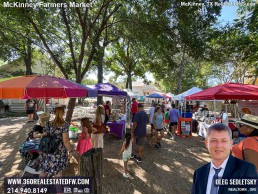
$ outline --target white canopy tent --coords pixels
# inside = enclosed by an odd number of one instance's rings
[[[130,98],[137,98],[137,100],[140,96],[138,93],[133,91],[129,89],[123,89],[123,91],[126,91]]]
[[[192,88],[182,93],[172,97],[172,100],[184,101],[186,96],[188,96],[196,93],[200,91],[202,91],[202,89],[195,87]]]

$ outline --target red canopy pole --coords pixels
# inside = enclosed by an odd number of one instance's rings
[[[214,120],[216,120],[216,100],[214,98]]]
[[[43,99],[44,105],[44,113],[46,113],[46,98]]]

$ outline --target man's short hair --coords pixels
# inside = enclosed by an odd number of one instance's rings
[[[144,104],[142,103],[138,103],[137,107],[139,108],[144,107]]]
[[[172,104],[172,108],[175,108],[175,104]]]
[[[137,98],[132,98],[132,101],[135,101],[136,99]]]
[[[106,105],[107,104],[111,101],[106,101]]]
[[[229,134],[230,138],[232,138],[232,132],[230,128],[226,125],[222,123],[216,123],[212,125],[208,128],[207,133],[207,137],[208,137],[211,131],[219,131],[217,132],[223,131],[227,131]]]

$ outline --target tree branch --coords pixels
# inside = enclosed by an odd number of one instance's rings
[[[89,65],[90,67],[91,62],[96,51],[96,49],[94,45],[91,50],[91,52],[89,56],[85,67],[81,75],[81,79],[83,79],[83,78],[88,70],[89,70]]]
[[[73,43],[71,31],[67,18],[65,9],[63,6],[61,9],[61,14],[63,18],[67,31],[68,35],[67,33],[68,36],[69,44],[68,43],[70,50],[71,54],[73,63],[73,67],[75,72],[76,77],[78,75],[77,72],[78,72],[77,68],[75,55],[74,52]]]
[[[31,18],[27,17],[28,20],[32,25],[36,32],[40,38],[43,44],[53,60],[59,68],[61,72],[62,72],[66,79],[68,79],[68,76],[64,68],[61,63],[57,58],[50,48],[49,47],[47,43],[45,38],[38,28],[38,27],[35,23]]]

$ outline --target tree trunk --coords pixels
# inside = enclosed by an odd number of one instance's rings
[[[67,109],[69,110],[67,111],[65,120],[69,123],[71,122],[72,117],[75,105],[76,99],[77,98],[70,98]]]
[[[83,98],[78,98],[78,104],[81,105],[83,104]]]
[[[27,43],[27,51],[25,56],[24,57],[24,61],[26,69],[25,74],[27,75],[31,75],[33,74],[32,69],[32,51],[31,42],[30,38],[28,38]]]
[[[252,85],[256,85],[256,82],[258,78],[256,75],[253,81]]]
[[[178,95],[181,91],[181,86],[182,80],[184,69],[184,57],[185,53],[183,51],[183,53],[179,69],[178,76],[177,92]]]
[[[98,83],[103,83],[103,65],[104,53],[105,47],[98,46],[97,55],[97,61],[98,65],[97,63],[98,75]],[[103,98],[102,96],[98,96],[97,99],[97,105],[99,105],[103,104]]]
[[[102,166],[103,160],[103,153],[102,148],[93,148],[85,153],[81,156],[80,169],[80,175],[83,176],[87,177],[91,177],[93,178],[92,183],[92,191],[91,193],[101,194],[102,192],[102,182],[103,170]]]
[[[132,78],[131,74],[129,74],[127,79],[128,81],[128,88],[132,90]]]
[[[126,79],[126,84],[125,88],[128,89],[129,88],[128,85],[128,76]]]
[[[255,75],[252,85],[256,85],[256,81],[258,77],[258,67],[256,67],[255,71]]]
[[[128,88],[132,90],[132,64],[129,64],[127,74],[127,87],[125,88]]]

